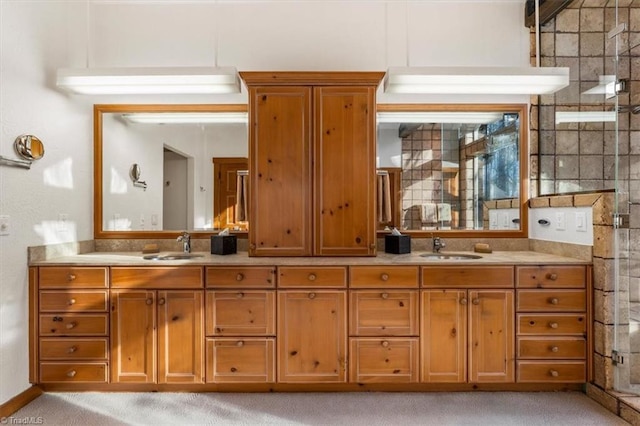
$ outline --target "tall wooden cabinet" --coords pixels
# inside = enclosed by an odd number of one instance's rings
[[[372,256],[376,254],[375,189],[376,134],[375,97],[377,87],[384,74],[378,72],[324,73],[302,72],[275,73],[263,72],[243,72],[241,76],[249,88],[250,142],[250,201],[249,256]]]

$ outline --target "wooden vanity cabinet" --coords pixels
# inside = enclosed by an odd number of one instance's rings
[[[299,72],[280,73],[264,72],[241,72],[241,76],[247,85],[249,93],[249,135],[251,194],[249,256],[373,256],[376,252],[375,191],[376,129],[376,89],[384,74],[376,72],[335,73]]]

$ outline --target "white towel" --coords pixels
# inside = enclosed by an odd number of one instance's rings
[[[437,205],[434,203],[422,203],[420,210],[420,219],[422,223],[437,223]]]
[[[438,204],[437,205],[437,210],[438,222],[449,222],[452,220],[451,213],[451,205],[447,203],[440,203]]]

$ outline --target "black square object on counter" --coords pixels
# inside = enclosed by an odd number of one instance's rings
[[[411,252],[411,237],[408,235],[385,235],[385,252],[395,254],[403,254]]]
[[[226,235],[222,236],[216,235],[211,237],[211,254],[225,255],[229,254],[233,254],[237,253],[237,236],[233,235]]]

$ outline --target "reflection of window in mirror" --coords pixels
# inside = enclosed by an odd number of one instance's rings
[[[393,223],[379,223],[379,230],[382,225],[415,231],[466,230],[520,230],[520,193],[521,189],[520,150],[521,137],[520,112],[490,108],[486,111],[465,111],[464,106],[454,111],[384,112],[378,116],[378,168],[391,170],[395,167],[400,170],[398,190],[393,205]]]

